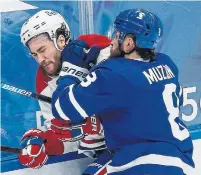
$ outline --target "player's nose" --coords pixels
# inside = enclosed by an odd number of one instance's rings
[[[38,54],[38,62],[41,63],[45,61],[46,59],[46,57],[42,54]]]

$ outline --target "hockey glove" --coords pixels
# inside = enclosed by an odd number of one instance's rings
[[[93,135],[100,134],[103,130],[102,126],[100,122],[99,118],[95,117],[90,117],[85,120],[79,123],[75,123],[73,124],[69,122],[71,121],[61,120],[55,118],[51,120],[51,126],[50,128],[53,132],[54,137],[64,142],[68,141],[69,142],[74,142],[83,138],[88,135]]]
[[[77,124],[75,128],[73,128],[71,123],[70,121],[62,120],[60,120],[55,118],[51,120],[51,124],[50,128],[53,133],[54,133],[54,137],[55,137],[63,142],[69,141],[67,142],[72,142],[82,139],[84,136],[83,131],[82,133],[81,125],[78,126]]]
[[[87,135],[93,135],[100,134],[103,130],[102,126],[100,122],[99,118],[95,117],[90,117],[88,118],[82,122],[75,124],[73,124],[68,121],[61,120],[57,119],[56,118],[51,120],[51,129],[54,133],[54,137],[55,137],[64,142],[67,141],[73,142],[79,140],[80,140],[86,136]]]
[[[92,116],[93,117],[88,117],[85,122],[82,126],[83,133],[86,135],[93,135],[100,134],[103,130],[101,123],[98,117]]]
[[[97,58],[100,52],[100,47],[96,46],[92,46],[90,49],[89,47],[84,41],[78,40],[73,40],[66,46],[62,52],[61,56],[62,58],[62,68],[60,74],[60,80],[65,76],[70,76],[75,80],[82,81],[88,74],[90,69],[96,64]]]
[[[64,148],[63,143],[54,136],[52,131],[48,131],[44,132],[38,129],[31,129],[24,134],[21,141],[22,150],[20,154],[18,156],[21,164],[22,164],[31,168],[39,168],[43,166],[46,162],[48,159],[48,155],[59,155],[63,154],[64,150]]]

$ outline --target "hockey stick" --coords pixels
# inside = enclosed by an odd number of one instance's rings
[[[22,151],[21,150],[20,148],[9,147],[5,146],[1,146],[1,151],[10,153],[14,153],[18,154]]]
[[[26,91],[28,90],[18,88],[12,85],[11,85],[1,82],[1,88],[8,91],[19,94],[19,95],[23,95],[24,96],[29,97],[40,100],[41,101],[43,101],[51,104],[51,98],[43,95],[39,94],[29,91]],[[81,122],[77,122],[79,123],[72,123],[71,126],[72,126],[78,127],[84,123]]]
[[[26,91],[28,90],[18,88],[12,85],[11,85],[1,82],[1,88],[8,91],[21,95],[28,97],[34,98],[39,100],[42,101],[49,103],[51,103],[51,98],[43,95],[39,94],[29,91]]]
[[[28,90],[18,88],[12,85],[11,85],[1,82],[1,88],[8,91],[21,95],[28,97],[29,97],[40,100],[41,101],[48,102],[46,103],[51,103],[51,98],[46,96],[42,95],[29,91],[26,91]],[[17,148],[14,148],[5,146],[1,146],[1,151],[13,153],[19,153],[21,149]],[[75,128],[74,129],[74,130],[77,129],[82,129],[80,128],[82,127],[80,126],[86,122],[80,122],[76,123],[71,123],[70,126]],[[80,136],[75,139],[78,139],[83,137],[83,134],[82,133]],[[81,130],[79,131],[82,132]]]
[[[40,94],[38,94],[30,91],[26,91],[28,90],[18,88],[12,85],[11,85],[1,82],[1,88],[8,91],[21,95],[28,97],[29,97],[40,100],[41,101],[48,102],[46,103],[51,103],[51,98]],[[5,146],[1,146],[1,151],[10,153],[14,153],[19,154],[21,150],[20,148],[17,148]]]

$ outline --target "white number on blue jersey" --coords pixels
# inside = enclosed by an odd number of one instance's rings
[[[176,85],[172,83],[170,84],[165,85],[165,88],[163,92],[163,99],[166,106],[166,108],[169,114],[169,118],[168,118],[172,131],[173,136],[179,140],[182,141],[189,137],[189,133],[187,129],[182,125],[181,124],[176,122],[175,119],[179,117],[179,99],[177,95],[176,94]],[[176,98],[177,102],[176,105],[178,106],[174,107],[172,94],[174,94]],[[180,127],[183,128],[181,131]]]
[[[79,84],[84,87],[85,87],[89,86],[92,82],[96,81],[97,77],[95,73],[96,72],[92,72],[91,74],[86,77],[86,81],[83,81]]]

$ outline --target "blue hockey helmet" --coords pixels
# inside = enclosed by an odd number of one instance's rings
[[[117,16],[114,22],[114,31],[118,30],[120,33],[119,42],[122,42],[126,35],[129,34],[133,34],[136,38],[136,43],[137,47],[142,48],[155,49],[157,44],[160,40],[162,36],[163,32],[163,26],[161,20],[154,14],[148,11],[141,9],[130,9],[122,12]]]

